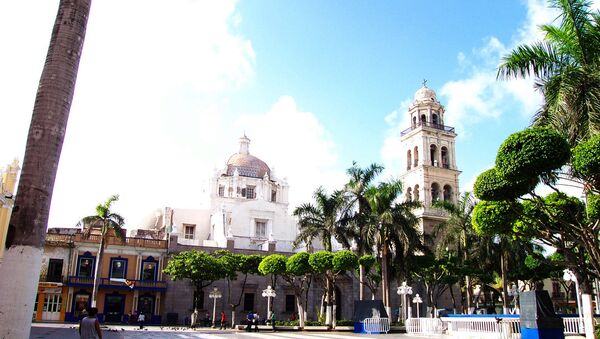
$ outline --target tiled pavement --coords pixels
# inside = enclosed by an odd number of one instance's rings
[[[257,333],[231,330],[223,331],[209,329],[193,330],[181,328],[176,329],[168,327],[147,327],[143,330],[139,330],[137,327],[129,326],[111,326],[107,327],[103,327],[103,339],[121,339],[125,338],[138,339],[156,339],[160,338],[173,339],[199,338],[208,339],[301,339],[305,338],[312,339],[385,339],[415,339],[416,337],[409,336],[405,334],[393,333],[385,335],[364,335],[345,332],[277,332],[265,331]],[[31,332],[30,339],[47,339],[51,338],[64,339],[79,339],[77,327],[71,324],[51,324],[33,323]]]

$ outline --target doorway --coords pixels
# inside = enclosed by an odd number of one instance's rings
[[[61,307],[62,301],[62,297],[61,293],[47,293],[44,298],[44,304],[42,314],[42,320],[47,321],[56,321],[60,320]]]
[[[122,322],[122,319],[124,307],[125,296],[117,293],[106,295],[104,307],[104,316],[105,322],[110,323],[118,323]]]
[[[151,295],[147,294],[140,296],[138,300],[138,309],[137,307],[138,314],[144,314],[146,321],[150,321],[154,312],[154,305],[155,297]]]

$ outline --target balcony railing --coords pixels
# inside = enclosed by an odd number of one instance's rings
[[[113,288],[141,290],[147,290],[162,291],[166,290],[166,281],[140,280],[127,279],[128,284],[124,283],[120,281],[112,281],[108,278],[100,278],[100,288]],[[68,276],[67,286],[84,287],[93,287],[94,279],[93,277],[88,277]]]
[[[41,275],[39,281],[40,282],[47,282],[64,283],[65,281],[63,276],[61,275]]]
[[[118,245],[134,247],[142,247],[149,248],[166,249],[168,245],[166,240],[160,240],[140,238],[135,238],[129,237],[125,238],[125,243],[118,238],[113,236],[107,236],[106,241],[107,245]],[[46,238],[46,242],[57,243],[65,243],[72,244],[73,242],[96,243],[100,243],[101,235],[92,235],[86,237],[81,233],[76,234],[47,234]]]
[[[431,128],[453,133],[455,132],[455,128],[441,124],[436,124],[425,122],[420,122],[410,127],[401,132],[401,136],[403,136],[418,128],[425,127]]]

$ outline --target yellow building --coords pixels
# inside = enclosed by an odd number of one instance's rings
[[[13,206],[17,178],[20,169],[18,160],[16,158],[12,163],[8,165],[6,169],[1,172],[0,191],[0,263],[2,262],[9,223]]]

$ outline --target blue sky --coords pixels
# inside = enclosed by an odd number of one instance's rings
[[[345,180],[344,172],[355,159],[362,167],[376,161],[387,166],[386,176],[398,176],[400,168],[399,132],[407,127],[406,108],[424,78],[446,108],[446,124],[457,127],[457,164],[463,172],[460,178],[462,189],[469,189],[476,174],[492,165],[498,145],[511,133],[527,126],[540,101],[528,81],[496,82],[495,69],[503,55],[518,44],[539,39],[537,25],[550,22],[556,16],[542,0],[514,1],[290,1],[261,0],[204,2],[189,0],[157,1],[127,1],[107,0],[93,2],[76,91],[53,198],[50,227],[72,226],[111,194],[120,193],[121,200],[116,207],[133,227],[143,215],[160,206],[198,208],[205,204],[208,179],[237,149],[237,138],[245,132],[252,140],[250,152],[266,161],[280,178],[286,177],[291,186],[290,207],[308,200],[316,187],[338,188]],[[0,29],[5,32],[0,38],[6,52],[0,55],[0,110],[10,143],[0,149],[0,161],[7,164],[15,157],[22,158],[35,91],[43,63],[58,1],[25,0],[0,4]]]

